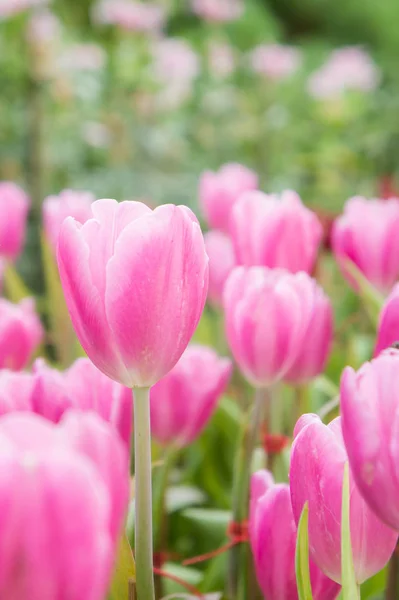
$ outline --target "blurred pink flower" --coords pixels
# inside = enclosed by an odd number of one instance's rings
[[[399,341],[399,284],[396,284],[387,298],[383,306],[379,316],[377,339],[374,352],[374,356],[378,356],[380,353]]]
[[[34,301],[30,298],[26,298],[18,304],[14,304],[0,297],[0,368],[6,368],[14,370],[20,370],[27,366],[34,352],[38,347],[43,338],[44,331],[39,318],[36,312]]]
[[[388,293],[399,278],[399,198],[393,198],[386,200],[375,199],[369,200],[360,196],[352,198],[346,202],[343,214],[335,220],[332,232],[332,249],[343,274],[349,283],[356,289],[356,283],[349,273],[346,264],[350,260],[368,280],[374,286],[383,293]]]
[[[235,55],[232,47],[226,43],[212,42],[209,47],[208,52],[208,58],[209,68],[211,72],[215,77],[222,78],[227,77],[234,72],[236,65]]]
[[[131,390],[110,379],[95,367],[88,358],[79,358],[68,370],[62,372],[47,365],[43,359],[37,359],[34,364],[32,373],[10,371],[6,369],[0,369],[0,416],[9,412],[24,411],[33,412],[57,424],[69,409],[86,412],[95,412],[105,421],[110,422],[118,432],[129,449],[132,424],[133,403]]]
[[[165,10],[161,5],[150,2],[137,2],[130,0],[102,0],[95,6],[94,13],[94,19],[97,23],[116,25],[123,29],[140,32],[149,32],[162,30],[165,20]]]
[[[368,92],[376,88],[380,79],[380,74],[378,69],[368,54],[360,48],[355,46],[351,47],[349,46],[333,51],[330,55],[325,63],[309,77],[308,84],[308,90],[310,94],[316,98],[325,98],[338,97],[348,90],[356,90]]]
[[[171,81],[179,81],[190,82],[198,76],[200,71],[200,66],[199,57],[187,41],[176,38],[164,38],[155,42],[152,47],[153,59],[153,74],[155,79],[163,83],[167,83]]]
[[[54,250],[57,248],[58,238],[62,223],[67,217],[71,216],[77,221],[82,224],[92,217],[91,205],[95,199],[94,195],[89,192],[65,189],[58,195],[48,196],[44,201],[42,206],[44,230],[47,238]]]
[[[231,214],[235,205],[244,193],[250,191],[257,189],[259,180],[257,174],[253,171],[242,165],[237,163],[226,163],[217,172],[209,171],[204,171],[201,175],[199,183],[199,201],[201,210],[209,227],[229,233],[230,229],[230,222]]]
[[[122,529],[129,497],[128,456],[120,441],[113,431],[95,415],[68,415],[61,425],[56,426],[33,414],[13,413],[0,418],[0,456],[2,468],[0,495],[2,543],[0,549],[0,598],[17,600],[50,600],[65,598],[72,600],[102,600],[106,597],[119,535]]]
[[[208,301],[217,306],[222,306],[223,302],[223,293],[225,283],[233,268],[237,265],[233,245],[231,239],[223,232],[216,230],[208,231],[204,236],[205,244],[205,248],[209,258],[209,278]]]
[[[0,186],[0,257],[12,260],[16,259],[22,250],[25,239],[27,219],[30,205],[29,198],[19,186],[11,182],[5,181],[1,181]]]
[[[158,95],[157,103],[160,108],[166,108],[170,109],[178,107],[190,97],[194,81],[198,76],[200,72],[200,62],[198,56],[189,43],[182,39],[172,38],[167,38],[156,41],[153,45],[152,50],[153,59],[152,66],[152,75],[161,88]]]
[[[50,0],[0,0],[0,20],[7,18],[29,9],[32,8],[48,4]]]
[[[258,191],[250,191],[242,194],[235,204],[231,213],[230,224],[230,232],[238,264],[251,265],[261,265],[273,268],[283,268],[293,272],[305,271],[310,274],[314,268],[323,232],[321,224],[316,214],[304,205],[297,193],[291,190],[282,191],[281,196],[273,195],[268,195]]]
[[[232,363],[230,359],[220,357],[212,348],[194,344],[189,346],[173,369],[151,389],[151,430],[154,437],[160,444],[181,447],[191,444],[202,432],[215,410],[219,399],[227,387],[232,371]]]
[[[212,22],[223,22],[234,21],[241,17],[244,11],[244,4],[243,0],[191,0],[192,11],[205,20]]]
[[[59,19],[53,13],[48,10],[45,10],[33,13],[28,23],[27,36],[29,41],[36,46],[39,45],[47,45],[60,37],[61,33],[61,24]]]
[[[252,51],[250,58],[251,66],[254,71],[271,79],[276,80],[281,80],[288,77],[297,71],[300,66],[302,58],[300,52],[297,48],[276,44],[265,44],[257,47]]]

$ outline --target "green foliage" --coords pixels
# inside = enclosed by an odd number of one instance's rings
[[[306,502],[302,512],[298,527],[296,554],[296,576],[299,600],[313,600],[310,578],[309,561],[309,551],[308,528],[308,520],[309,508]]]

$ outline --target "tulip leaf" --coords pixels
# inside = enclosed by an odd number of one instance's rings
[[[378,325],[379,314],[382,308],[384,302],[384,298],[378,291],[367,279],[352,261],[348,260],[345,260],[345,268],[348,273],[355,283],[360,297],[373,326],[377,327]]]
[[[119,545],[115,568],[110,590],[109,595],[109,600],[129,600],[129,580],[135,580],[135,563],[133,555],[127,536],[124,534],[121,538]]]
[[[342,493],[341,541],[341,558],[342,596],[343,600],[360,600],[360,594],[356,579],[354,568],[351,540],[350,525],[350,496],[349,473],[349,465],[346,461],[344,468],[344,473]]]
[[[296,573],[297,587],[299,600],[313,600],[310,577],[309,560],[308,518],[309,512],[308,502],[304,506],[299,522],[297,535],[296,554]]]
[[[4,273],[4,282],[5,292],[7,297],[11,302],[18,303],[23,299],[29,297],[33,297],[33,294],[26,285],[19,274],[15,268],[12,264],[7,264]]]

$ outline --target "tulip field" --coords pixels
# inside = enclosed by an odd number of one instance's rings
[[[0,600],[399,600],[399,143],[398,0],[336,2],[247,0],[0,0]]]

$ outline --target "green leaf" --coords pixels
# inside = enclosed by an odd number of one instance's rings
[[[360,600],[360,595],[359,588],[357,584],[354,570],[350,529],[350,497],[349,474],[349,465],[346,461],[344,468],[344,473],[342,493],[341,542],[341,559],[342,581],[342,596],[343,600]]]
[[[61,367],[68,367],[74,360],[80,356],[84,356],[84,353],[80,346],[75,333],[73,327],[66,304],[53,251],[45,237],[43,235],[41,239],[44,271],[46,286],[46,311],[49,317],[50,331],[50,338],[56,349],[59,362]]]
[[[197,487],[185,485],[180,485],[178,486],[170,486],[166,493],[166,509],[168,513],[175,512],[186,509],[191,506],[205,503],[206,498],[203,492]]]
[[[309,561],[308,518],[309,511],[308,503],[306,503],[303,509],[298,526],[296,550],[296,573],[297,587],[299,600],[313,600],[310,578]]]
[[[5,270],[4,275],[4,282],[5,294],[9,300],[15,303],[19,303],[23,299],[27,297],[33,297],[34,295],[25,284],[24,282],[15,268],[12,264],[8,264]]]
[[[129,600],[129,595],[128,584],[131,579],[135,580],[135,563],[132,551],[131,549],[126,535],[123,535],[120,541],[114,574],[109,595],[109,600]]]
[[[384,301],[383,297],[366,278],[353,262],[349,260],[345,260],[345,268],[349,274],[353,279],[358,287],[358,292],[364,307],[370,319],[373,326],[377,327],[378,325],[379,314],[383,305]]]

